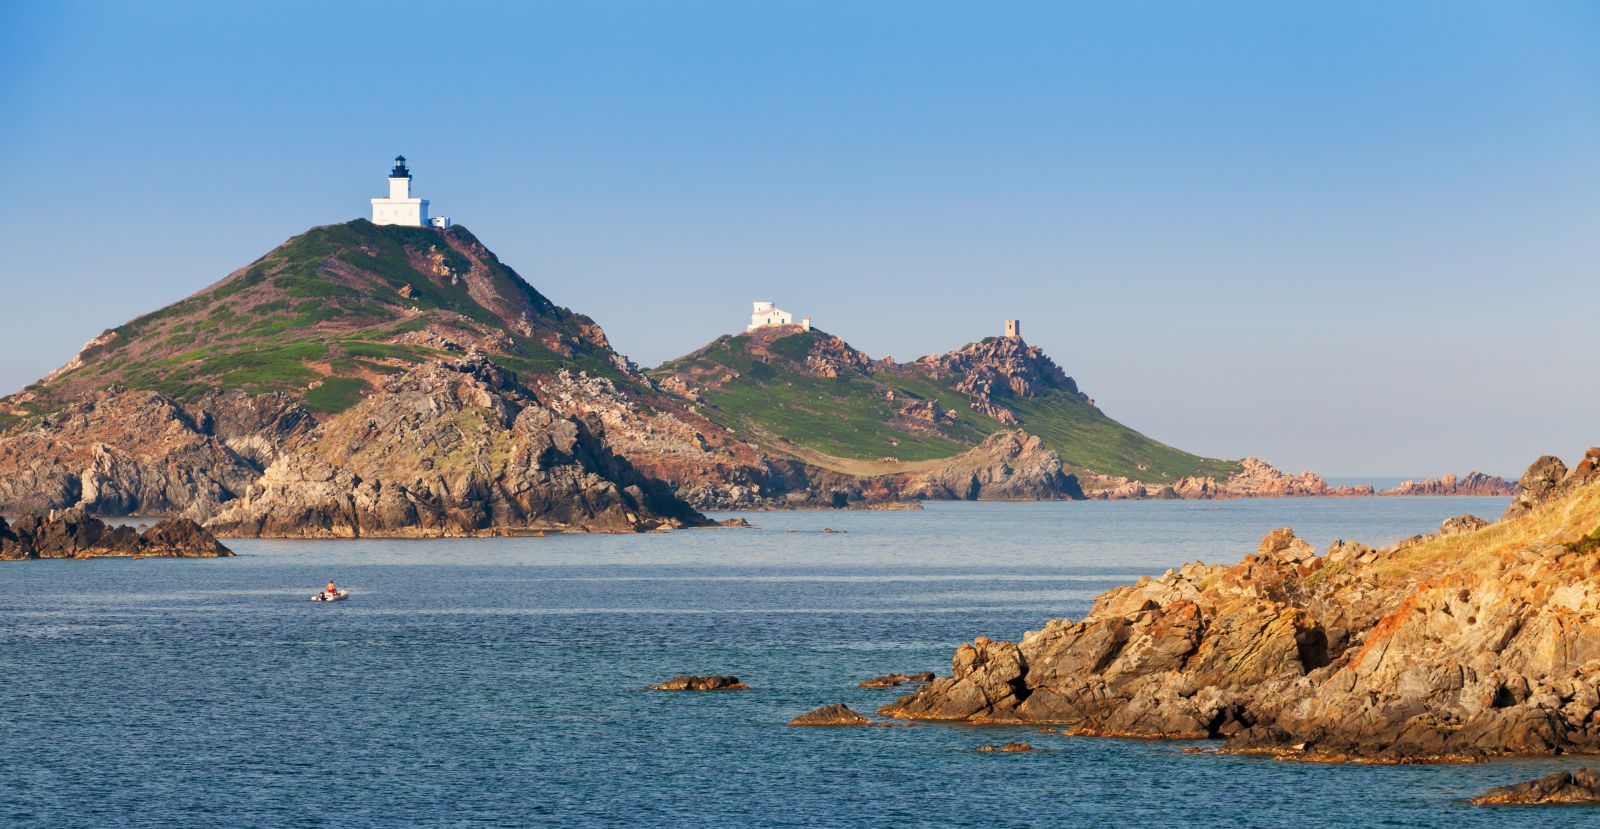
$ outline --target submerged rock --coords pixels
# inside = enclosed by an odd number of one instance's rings
[[[652,687],[653,690],[672,691],[701,691],[746,690],[749,686],[741,682],[738,677],[729,675],[720,676],[712,675],[680,675]]]
[[[1474,805],[1522,804],[1527,805],[1562,804],[1600,804],[1600,769],[1583,768],[1569,772],[1557,772],[1530,781],[1491,789],[1470,801]]]
[[[1024,742],[1008,742],[1002,745],[983,745],[978,747],[975,751],[982,752],[995,752],[1006,753],[1027,752],[1036,750],[1031,744]]]
[[[872,725],[872,721],[843,704],[832,704],[823,706],[790,720],[788,724],[792,726],[865,726]]]

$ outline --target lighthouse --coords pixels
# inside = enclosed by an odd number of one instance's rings
[[[372,198],[372,222],[378,225],[427,226],[429,222],[428,213],[428,200],[411,197],[411,175],[404,156],[397,156],[389,177],[389,194],[387,198]]]

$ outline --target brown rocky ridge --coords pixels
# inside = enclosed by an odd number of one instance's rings
[[[46,514],[31,513],[13,517],[10,523],[0,517],[0,560],[18,560],[54,558],[145,557],[227,557],[235,554],[194,522],[183,518],[162,520],[142,532],[130,526],[111,526],[79,509],[52,511]]]
[[[1505,496],[1514,494],[1516,484],[1501,478],[1474,471],[1461,477],[1451,474],[1419,481],[1408,480],[1379,494],[1389,496],[1427,495],[1432,496]]]
[[[1469,801],[1475,805],[1553,805],[1600,804],[1600,769],[1590,768],[1582,768],[1569,772],[1557,772],[1529,781],[1491,789]]]
[[[624,532],[709,524],[660,482],[641,475],[605,444],[596,427],[543,406],[533,392],[482,354],[470,354],[462,358],[423,364],[391,379],[355,407],[319,425],[300,450],[280,455],[247,490],[208,519],[207,526],[223,535],[287,537],[465,536],[539,530]]]
[[[1529,474],[1553,479],[1541,498],[1518,501],[1508,519],[1473,529],[1470,521],[1448,520],[1453,532],[1415,538],[1379,551],[1353,541],[1337,541],[1321,557],[1287,528],[1270,532],[1256,551],[1234,566],[1191,564],[1102,594],[1082,620],[1056,620],[1012,643],[979,638],[956,651],[951,674],[880,709],[882,716],[967,722],[1053,724],[1080,735],[1224,739],[1222,750],[1304,760],[1390,762],[1467,761],[1499,756],[1600,752],[1600,487],[1591,464],[1557,476],[1543,460]]]
[[[652,687],[653,690],[672,691],[710,691],[733,690],[748,690],[749,686],[740,681],[738,677],[729,675],[720,676],[714,675],[679,675]]]
[[[842,704],[829,704],[791,719],[788,724],[792,726],[864,726],[871,725],[872,721]]]

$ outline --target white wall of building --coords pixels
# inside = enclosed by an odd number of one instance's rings
[[[776,307],[772,301],[754,301],[751,321],[746,330],[751,331],[761,327],[776,325],[790,325],[795,324],[794,316],[789,312]],[[805,327],[809,330],[809,317],[806,317]]]
[[[412,198],[410,192],[411,179],[407,176],[389,178],[389,198],[371,198],[373,223],[379,225],[396,225],[421,227],[430,225],[428,213],[429,200]]]

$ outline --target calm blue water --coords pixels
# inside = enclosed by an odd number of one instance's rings
[[[1185,743],[1070,738],[1022,729],[924,725],[911,728],[793,729],[785,721],[820,704],[843,701],[866,713],[898,691],[856,689],[856,681],[889,671],[947,670],[953,647],[977,634],[1012,638],[1052,617],[1081,615],[1104,588],[1193,559],[1236,561],[1273,526],[1292,525],[1321,549],[1339,535],[1379,543],[1434,528],[1448,514],[1498,515],[1505,499],[1410,499],[934,505],[922,512],[750,513],[760,531],[714,530],[650,536],[388,542],[236,542],[239,559],[11,563],[0,568],[0,823],[9,826],[1351,826],[1539,826],[1551,813],[1462,806],[1460,797],[1575,763],[1549,760],[1464,767],[1342,767],[1184,754]],[[756,690],[719,694],[651,693],[642,687],[682,672],[739,674]],[[351,601],[325,606],[305,598],[331,576],[356,591]],[[975,754],[976,745],[1023,738],[1050,752],[1015,755]]]

